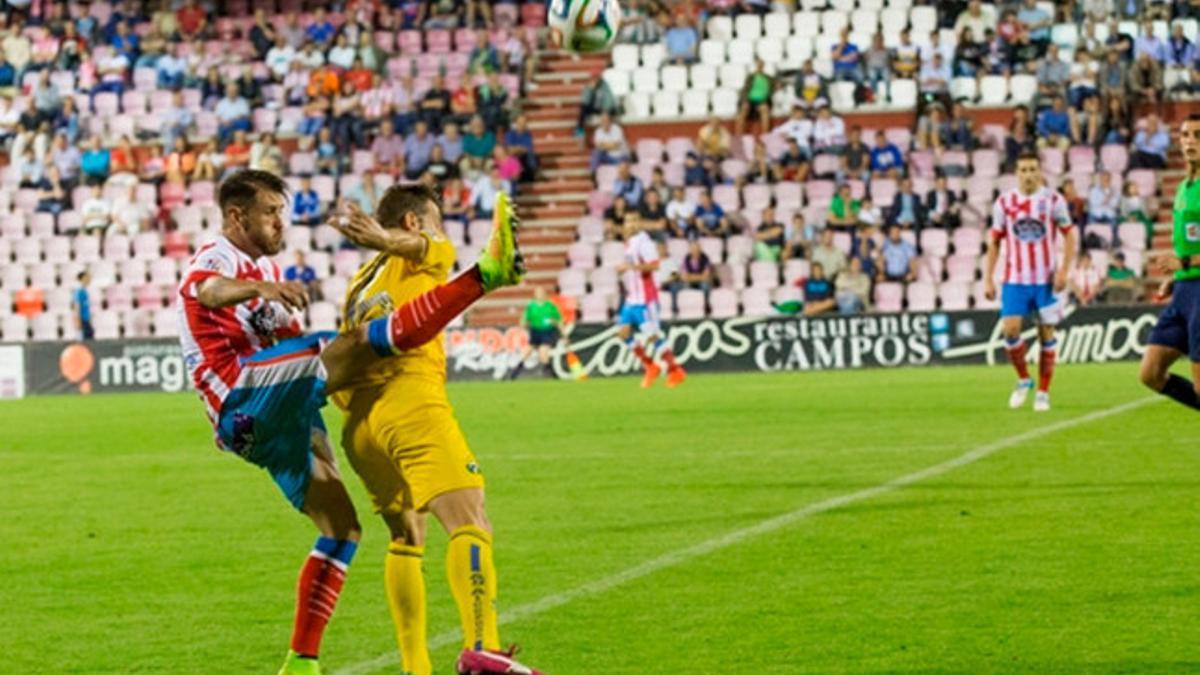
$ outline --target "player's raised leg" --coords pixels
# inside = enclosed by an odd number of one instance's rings
[[[402,305],[386,316],[367,323],[353,331],[343,333],[325,348],[322,355],[327,371],[327,389],[332,392],[340,389],[363,368],[369,367],[376,359],[419,347],[435,337],[457,316],[485,294],[495,289],[518,284],[524,275],[524,264],[515,239],[514,229],[519,222],[514,207],[502,192],[494,209],[492,233],[476,264],[452,280],[425,293]],[[332,219],[341,231],[358,244],[404,257],[419,259],[424,255],[428,235],[395,228],[384,229],[376,220],[354,208],[351,213]],[[440,210],[431,191],[426,198],[416,194],[413,199],[422,201],[408,210],[417,220],[438,219],[438,228],[417,227],[419,232],[440,231]]]

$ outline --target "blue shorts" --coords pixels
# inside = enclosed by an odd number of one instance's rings
[[[326,376],[320,356],[324,344],[335,337],[336,333],[324,332],[286,340],[243,359],[243,369],[234,388],[226,398],[221,411],[217,431],[222,447],[267,470],[290,503],[298,510],[303,508],[305,495],[312,476],[313,443],[325,443],[326,429],[319,411],[326,402],[325,386]]]
[[[1037,312],[1040,324],[1048,326],[1058,325],[1062,318],[1062,303],[1055,293],[1051,284],[1018,284],[1004,283],[1002,287],[1000,317],[1024,317]]]
[[[1200,363],[1200,279],[1175,281],[1170,303],[1160,316],[1158,321],[1150,333],[1147,343],[1171,348],[1183,353],[1193,362]]]
[[[654,301],[646,304],[626,304],[621,307],[617,324],[621,326],[630,325],[647,334],[656,334],[660,332],[660,325],[661,315],[658,302]]]

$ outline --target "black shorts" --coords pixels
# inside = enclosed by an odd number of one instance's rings
[[[1177,350],[1188,356],[1191,361],[1200,363],[1200,278],[1175,281],[1170,303],[1160,316],[1148,339],[1149,344],[1164,346]]]
[[[548,329],[530,329],[529,333],[530,337],[529,344],[534,347],[543,346],[553,347],[557,343],[559,336],[557,328],[550,328]]]

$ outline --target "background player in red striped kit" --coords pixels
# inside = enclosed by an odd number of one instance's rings
[[[985,294],[988,299],[996,298],[995,271],[1002,241],[1004,245],[1004,271],[1001,295],[1001,318],[1006,350],[1019,378],[1009,400],[1010,408],[1022,407],[1033,384],[1028,370],[1026,345],[1021,335],[1024,317],[1036,312],[1038,324],[1038,337],[1041,347],[1038,365],[1039,375],[1034,405],[1035,412],[1050,410],[1049,389],[1055,366],[1056,348],[1055,328],[1062,318],[1063,294],[1078,245],[1077,234],[1072,224],[1065,198],[1056,190],[1045,187],[1038,154],[1024,153],[1017,160],[1018,187],[1000,195],[994,203],[985,270]]]

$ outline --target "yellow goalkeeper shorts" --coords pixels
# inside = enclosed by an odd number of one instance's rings
[[[458,489],[484,487],[484,479],[462,433],[446,395],[444,382],[431,378],[413,377],[393,380],[383,387],[364,388],[353,391],[347,406],[343,434],[343,445],[350,463],[363,482],[377,511],[383,513],[397,513],[403,510],[425,510],[434,497]]]

